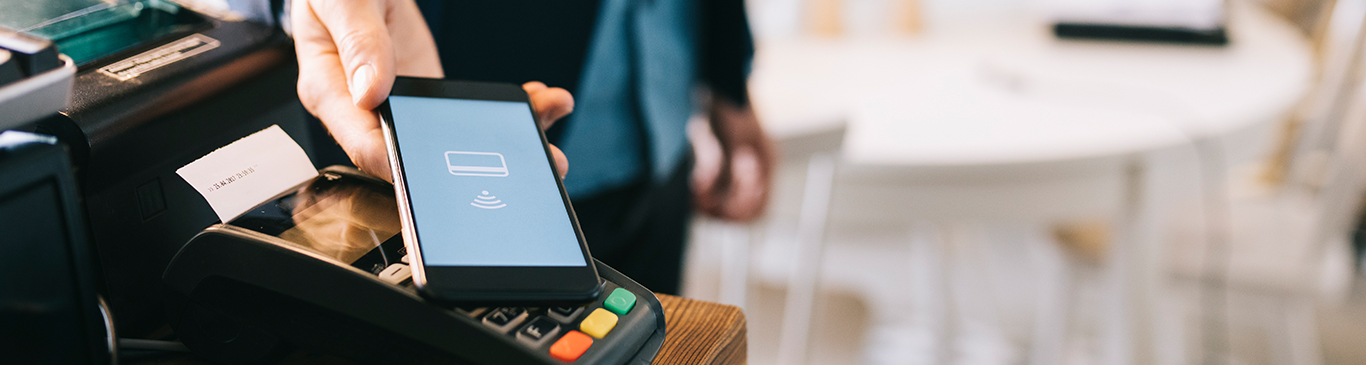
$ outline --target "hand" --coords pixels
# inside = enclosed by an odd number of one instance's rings
[[[574,106],[572,95],[567,90],[557,87],[551,88],[540,82],[533,81],[522,85],[529,95],[533,108],[536,111],[541,130],[545,130],[551,127],[555,122],[571,113]],[[550,148],[560,175],[562,179],[568,171],[568,163],[566,155],[556,146],[551,143]]]
[[[699,210],[709,215],[733,221],[750,221],[761,215],[767,206],[776,156],[772,143],[762,129],[752,109],[747,106],[741,107],[732,102],[719,98],[714,98],[710,112],[711,129],[720,145],[719,165],[707,170],[699,162],[699,171],[694,174],[694,200]]]
[[[415,3],[410,0],[355,0],[339,1],[317,0],[298,0],[292,2],[291,15],[292,27],[300,70],[298,89],[301,102],[314,115],[318,117],[360,170],[387,180],[392,180],[385,146],[377,115],[373,110],[388,96],[396,74],[426,77],[442,77],[443,73],[434,41]],[[403,50],[402,61],[396,57],[395,50]]]
[[[300,72],[298,90],[301,102],[314,115],[318,117],[359,169],[386,180],[393,179],[377,114],[373,110],[387,98],[396,75],[441,78],[443,73],[435,43],[416,4],[411,0],[295,0],[290,11]],[[523,85],[530,95],[544,128],[572,110],[573,102],[567,91],[537,83]],[[567,161],[556,147],[555,156],[563,174]]]

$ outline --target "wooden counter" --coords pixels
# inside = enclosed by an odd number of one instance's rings
[[[745,316],[738,307],[662,294],[656,294],[664,309],[667,329],[665,341],[653,364],[667,365],[680,364],[746,364],[747,348],[747,326]]]

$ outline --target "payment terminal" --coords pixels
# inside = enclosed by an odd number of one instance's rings
[[[600,297],[590,302],[550,307],[448,307],[425,300],[413,287],[392,185],[349,168],[328,167],[313,180],[225,224],[216,224],[193,237],[172,260],[162,277],[176,298],[171,306],[172,329],[197,356],[224,363],[253,363],[276,360],[301,352],[337,357],[363,363],[586,364],[649,364],[664,340],[665,326],[662,307],[653,293],[602,263],[597,263],[603,286]]]

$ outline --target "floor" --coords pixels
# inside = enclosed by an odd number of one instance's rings
[[[847,238],[830,244],[825,256],[827,267],[844,267],[822,273],[822,290],[817,294],[806,364],[897,364],[1024,364],[1028,360],[1036,275],[1048,262],[1031,258],[1029,251],[1050,243],[1046,235],[1016,228],[995,232],[984,253],[990,272],[973,283],[951,282],[957,285],[974,285],[994,288],[988,293],[969,298],[995,309],[989,328],[995,339],[953,342],[953,346],[937,347],[907,341],[907,333],[878,332],[868,294],[886,285],[878,280],[895,281],[905,273],[890,268],[909,266],[896,262],[915,255],[913,251],[887,251],[887,247],[897,245],[904,235],[865,227],[835,235]],[[1279,292],[1240,288],[1214,292],[1209,284],[1190,278],[1174,277],[1169,309],[1180,312],[1180,332],[1187,338],[1175,352],[1188,364],[1266,364],[1299,363],[1305,358],[1328,364],[1366,364],[1366,279],[1356,274],[1340,296],[1309,294],[1287,296]],[[745,270],[749,272],[747,288],[740,297],[749,321],[749,363],[774,365],[778,360],[778,346],[786,292],[780,269],[774,270],[762,247],[751,247]],[[1101,267],[1082,263],[1076,266],[1077,288],[1070,298],[1075,320],[1069,326],[1065,358],[1067,364],[1097,364],[1100,348],[1096,323]],[[695,232],[685,275],[684,295],[714,301],[736,301],[736,294],[722,295],[720,281],[727,255],[735,255],[734,247],[715,239],[714,222],[703,221]],[[1318,338],[1286,338],[1286,333],[1293,333],[1294,318],[1307,318]],[[892,343],[892,353],[869,353],[867,343]],[[1293,346],[1308,343],[1314,350],[1309,358],[1295,352]],[[961,323],[955,333],[973,333]],[[860,287],[859,282],[875,282]]]
[[[1347,299],[1343,302],[1335,304],[1321,303],[1318,307],[1319,318],[1317,322],[1322,345],[1325,364],[1366,364],[1366,282],[1362,276],[1358,276]]]

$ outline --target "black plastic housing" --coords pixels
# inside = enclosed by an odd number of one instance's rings
[[[390,284],[369,273],[293,245],[277,237],[230,225],[214,225],[191,240],[174,259],[162,279],[179,297],[175,303],[173,326],[178,336],[198,356],[227,363],[254,363],[278,359],[296,347],[315,353],[368,363],[564,364],[548,356],[544,348],[530,349],[511,338],[451,309],[424,300],[413,287]],[[666,333],[662,306],[650,291],[598,261],[596,266],[603,279],[637,294],[636,308],[623,317],[609,336],[598,340],[575,364],[649,364],[657,354]]]
[[[99,261],[106,278],[102,289],[120,320],[117,324],[122,335],[132,338],[157,337],[168,333],[164,290],[158,279],[171,259],[188,239],[219,220],[206,201],[176,174],[175,170],[214,150],[276,123],[307,150],[312,152],[310,119],[296,97],[297,68],[289,38],[277,28],[253,22],[226,21],[203,16],[203,23],[82,65],[77,71],[70,106],[57,115],[37,122],[31,129],[57,137],[69,146],[84,200]],[[218,46],[120,81],[99,68],[193,36],[217,40]],[[179,17],[196,17],[188,10],[182,10]]]

